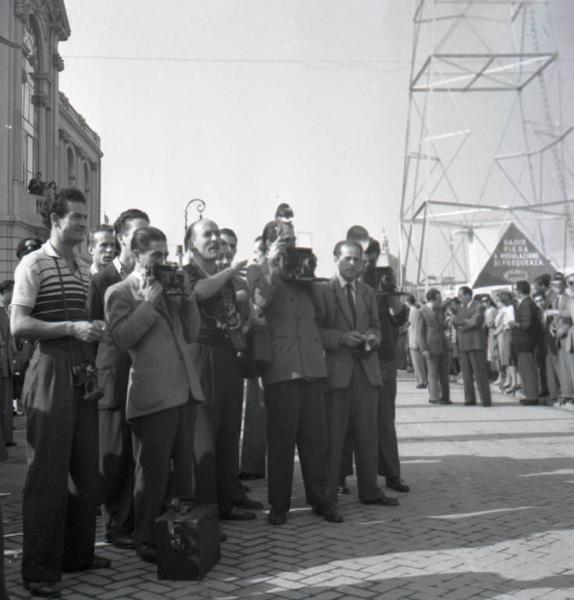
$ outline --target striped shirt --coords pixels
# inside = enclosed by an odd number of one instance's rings
[[[80,257],[75,257],[76,269],[72,274],[65,260],[59,255],[48,240],[41,248],[23,257],[16,269],[14,290],[12,304],[31,308],[31,316],[40,320],[54,322],[87,320],[87,291],[90,278],[89,264]]]

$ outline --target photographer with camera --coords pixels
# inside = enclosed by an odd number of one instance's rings
[[[323,383],[327,375],[312,296],[311,283],[291,278],[292,270],[286,271],[287,257],[290,251],[295,248],[295,237],[291,234],[292,228],[282,228],[280,222],[272,221],[264,228],[263,237],[266,254],[253,281],[251,290],[266,320],[270,339],[271,352],[270,361],[263,374],[267,412],[268,466],[268,491],[271,508],[268,520],[271,525],[285,524],[290,507],[294,462],[294,450],[297,443],[307,500],[318,515],[322,516],[328,521],[337,523],[342,521],[327,486],[326,475],[327,438]],[[308,257],[303,253],[303,261]]]
[[[157,556],[154,529],[155,520],[161,513],[168,494],[178,497],[192,497],[192,488],[195,406],[204,399],[197,371],[190,357],[188,344],[197,336],[200,319],[197,307],[188,281],[183,283],[183,289],[164,288],[158,279],[159,271],[168,254],[166,236],[158,229],[149,226],[136,229],[131,240],[131,248],[135,266],[130,276],[106,290],[105,311],[112,341],[121,351],[129,352],[132,362],[126,405],[126,417],[132,428],[135,463],[134,507],[135,515],[134,533],[137,553],[142,560],[155,563]]]
[[[242,313],[237,301],[234,280],[246,265],[246,260],[219,270],[218,263],[223,258],[219,227],[212,220],[200,219],[191,225],[186,234],[185,244],[189,257],[189,262],[184,268],[196,296],[202,319],[198,338],[191,346],[192,360],[198,368],[206,400],[198,414],[196,448],[196,462],[197,486],[200,499],[218,504],[221,520],[249,520],[257,517],[250,509],[263,509],[262,504],[247,497],[239,479],[239,444],[243,395],[243,379],[237,344],[241,344]]]
[[[41,248],[23,257],[15,272],[15,286],[12,300],[11,327],[14,335],[38,342],[24,381],[23,402],[25,409],[29,467],[23,494],[23,547],[22,574],[24,585],[35,596],[58,597],[61,572],[110,567],[110,560],[94,555],[97,504],[99,499],[97,401],[89,395],[94,382],[93,343],[101,339],[104,328],[103,321],[89,321],[86,308],[87,290],[90,276],[88,264],[77,257],[73,250],[85,240],[88,214],[84,195],[77,189],[62,189],[47,205],[46,224],[50,229],[50,238]]]
[[[387,498],[377,485],[377,411],[378,397],[382,383],[376,351],[380,341],[380,326],[374,290],[358,279],[363,267],[363,252],[359,244],[353,241],[341,241],[334,246],[334,254],[337,273],[329,282],[318,284],[316,290],[317,321],[323,346],[325,350],[328,382],[327,386],[326,407],[328,434],[328,482],[332,495],[336,497],[347,432],[351,440],[356,462],[359,500],[365,504],[398,505],[396,498]]]

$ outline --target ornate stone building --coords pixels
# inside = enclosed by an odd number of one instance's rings
[[[100,139],[59,89],[59,73],[64,69],[64,62],[58,51],[59,43],[68,39],[71,32],[63,0],[1,0],[0,5],[0,278],[10,277],[16,264],[15,248],[21,238],[33,235],[44,239],[47,235],[40,214],[43,198],[27,193],[28,183],[37,171],[45,182],[55,181],[58,187],[72,186],[81,189],[87,196],[91,228],[100,221],[100,184],[101,160]]]

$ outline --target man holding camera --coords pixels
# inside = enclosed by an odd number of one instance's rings
[[[90,393],[94,378],[93,343],[101,339],[105,323],[87,320],[86,301],[89,278],[89,265],[75,256],[74,249],[85,240],[88,214],[85,197],[78,189],[62,189],[47,205],[46,225],[50,227],[50,238],[41,248],[23,257],[15,272],[15,286],[12,302],[11,327],[14,335],[38,341],[26,375],[23,392],[25,410],[29,468],[23,492],[23,546],[22,575],[25,587],[35,596],[58,597],[61,572],[110,567],[110,560],[94,555],[97,504],[99,497],[97,401]]]
[[[290,509],[295,445],[298,449],[307,500],[317,514],[334,523],[343,521],[327,486],[325,467],[327,451],[327,439],[323,384],[327,374],[316,318],[310,283],[290,280],[284,268],[286,255],[295,247],[295,238],[288,233],[292,228],[281,228],[277,221],[271,221],[265,228],[263,235],[266,255],[253,286],[267,323],[271,346],[270,362],[263,374],[267,412],[268,462],[268,491],[271,508],[268,520],[271,525],[283,525]]]
[[[351,439],[356,461],[359,500],[364,504],[397,505],[397,499],[386,497],[377,486],[377,410],[378,396],[382,381],[376,351],[380,341],[380,327],[374,291],[366,284],[358,280],[363,266],[362,248],[355,241],[343,241],[336,244],[334,251],[337,274],[330,282],[317,285],[316,292],[317,320],[322,343],[325,350],[328,381],[328,393],[326,399],[326,409],[328,433],[328,483],[332,497],[336,497],[346,435]]]
[[[96,363],[98,386],[104,394],[99,402],[99,448],[100,472],[102,479],[102,510],[106,540],[119,548],[134,548],[133,531],[133,501],[134,467],[131,426],[127,423],[125,415],[127,392],[131,360],[128,352],[122,352],[112,342],[108,329],[98,345]],[[149,225],[149,215],[138,209],[128,209],[120,214],[114,224],[115,237],[121,249],[119,256],[92,278],[88,292],[88,311],[91,319],[104,320],[104,300],[107,289],[126,278],[133,269],[131,239],[135,230]]]
[[[125,279],[107,290],[105,302],[105,309],[112,342],[122,351],[129,352],[132,361],[125,416],[132,426],[135,461],[135,482],[134,495],[136,551],[142,560],[155,563],[157,556],[154,534],[155,519],[161,514],[166,497],[192,497],[192,483],[194,426],[196,404],[204,399],[198,375],[190,356],[188,346],[197,336],[200,318],[189,283],[181,290],[165,290],[158,280],[158,267],[164,263],[168,253],[166,237],[161,231],[153,227],[141,227],[134,232],[131,241],[131,249],[135,264],[133,272]]]
[[[242,315],[237,299],[234,280],[245,265],[246,261],[219,269],[218,263],[222,257],[222,247],[219,228],[212,220],[201,219],[190,226],[186,235],[185,245],[189,255],[189,263],[183,268],[190,280],[202,316],[200,334],[191,347],[191,356],[199,371],[206,401],[198,413],[196,449],[196,467],[198,491],[200,499],[218,504],[221,520],[250,520],[257,516],[249,509],[261,509],[264,505],[247,497],[239,479],[239,446],[243,393],[243,379],[238,354],[241,337]]]

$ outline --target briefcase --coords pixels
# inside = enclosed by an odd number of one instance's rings
[[[187,499],[175,499],[171,500],[166,511],[155,521],[155,533],[157,549],[157,569],[158,579],[181,580],[190,580],[201,579],[220,561],[220,534],[218,508],[216,504],[200,504]]]

